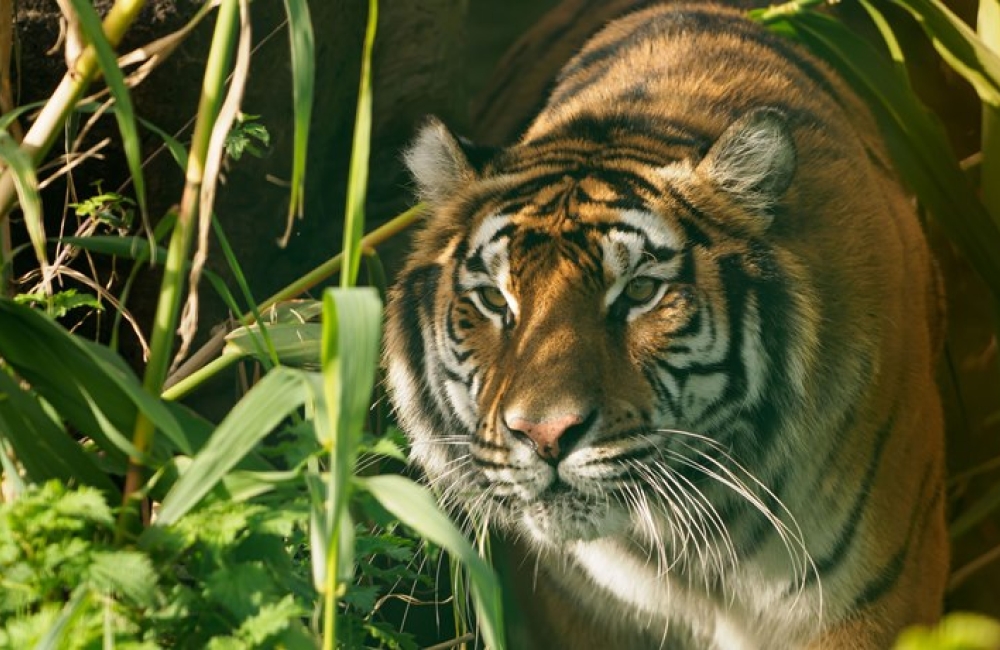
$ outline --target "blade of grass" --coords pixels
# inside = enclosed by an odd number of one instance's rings
[[[1000,296],[1000,257],[994,253],[1000,249],[1000,230],[970,188],[966,178],[958,166],[945,134],[940,125],[912,94],[907,85],[892,69],[873,46],[833,18],[812,11],[786,17],[784,27],[838,70],[845,79],[866,99],[881,127],[894,162],[905,183],[963,252],[990,287],[994,295]]]
[[[982,162],[980,180],[980,187],[983,203],[996,221],[1000,223],[1000,107],[984,102],[982,114]],[[978,31],[984,45],[996,54],[1000,56],[1000,0],[979,0]]]
[[[123,449],[132,449],[125,434],[135,421],[137,412],[141,413],[185,454],[192,451],[189,440],[165,405],[145,392],[127,366],[107,348],[74,336],[39,312],[6,299],[0,299],[0,356],[46,400],[62,416],[84,434],[92,437],[112,459],[124,460]]]
[[[211,136],[222,101],[221,95],[229,70],[240,13],[240,0],[223,0],[220,5],[207,61],[185,178],[185,184],[177,220],[169,244],[150,342],[150,354],[143,380],[143,386],[150,395],[160,395],[168,369],[184,283],[184,271],[196,226],[202,185]],[[141,453],[150,447],[155,430],[153,422],[141,415],[136,419],[132,439],[134,445]],[[133,459],[126,479],[123,497],[126,501],[142,484],[140,459]],[[120,539],[131,525],[132,508],[126,503],[120,512],[116,533]]]
[[[950,66],[972,84],[982,101],[995,107],[1000,107],[1000,56],[979,39],[976,33],[939,0],[893,0],[894,3],[908,11],[920,24],[936,49]]]
[[[345,262],[341,275],[341,288],[355,286],[360,265],[362,232],[364,232],[364,206],[367,188],[370,147],[372,96],[370,79],[371,73],[371,57],[376,30],[378,15],[378,0],[368,0],[368,18],[363,51],[359,93],[348,180],[343,253]]]
[[[38,182],[33,163],[29,155],[22,151],[12,137],[5,131],[0,131],[0,157],[7,166],[5,174],[12,177],[28,234],[43,277],[43,285],[46,295],[51,295],[49,266],[45,243],[46,239],[41,202],[38,192]],[[1,259],[0,266],[6,268],[11,260]]]
[[[197,241],[191,262],[188,283],[188,293],[182,313],[179,330],[180,340],[175,360],[184,359],[197,331],[199,305],[200,277],[207,261],[213,208],[228,137],[240,112],[240,107],[250,67],[252,33],[249,12],[249,0],[238,0],[239,13],[238,30],[236,35],[235,58],[224,100],[216,112],[203,161],[197,209],[194,219],[197,223]]]
[[[306,0],[284,0],[291,51],[290,55],[293,89],[293,114],[294,126],[292,175],[286,231],[281,239],[281,246],[286,245],[292,231],[294,219],[302,217],[304,209],[304,197],[308,139],[313,103],[315,76],[315,46],[311,20]]]
[[[322,576],[321,591],[324,597],[323,650],[333,650],[336,642],[336,600],[352,564],[353,548],[346,536],[354,532],[347,507],[350,489],[350,478],[353,473],[374,384],[381,336],[382,305],[375,290],[368,288],[347,288],[343,289],[328,289],[324,294],[321,351],[322,388],[325,419],[317,418],[316,431],[319,442],[330,455],[329,470],[326,487],[325,513],[314,513],[313,520],[324,526],[323,532],[314,535],[317,539],[325,541],[324,569],[314,568],[314,575]]]
[[[355,479],[358,485],[372,494],[385,508],[402,522],[416,531],[420,536],[445,549],[459,559],[469,573],[471,591],[483,639],[488,647],[499,650],[505,647],[503,632],[500,590],[495,575],[489,565],[480,557],[462,534],[438,507],[433,496],[426,488],[402,476],[382,475]]]
[[[35,646],[34,650],[58,650],[69,646],[67,635],[72,631],[72,624],[83,611],[85,604],[89,597],[90,585],[82,584],[75,588],[52,625]]]
[[[0,371],[0,436],[10,444],[25,470],[27,479],[33,483],[40,484],[50,479],[57,479],[67,485],[79,482],[95,487],[103,491],[108,498],[120,498],[120,493],[107,474],[96,466],[92,458],[84,451],[82,446],[66,432],[65,428],[44,409],[36,395],[22,388],[5,372]]]
[[[199,384],[189,381],[197,372],[201,381],[210,376],[204,372],[205,366],[220,353],[224,346],[227,332],[223,331],[213,336],[202,348],[176,370],[165,384],[175,399],[185,394]],[[276,305],[296,298],[330,277],[341,269],[343,254],[337,254],[259,304],[259,312],[264,313]],[[373,230],[361,240],[362,249],[377,246],[414,224],[423,213],[424,205],[418,204],[386,223]],[[246,313],[239,319],[245,326],[255,323],[253,313]],[[177,388],[182,382],[186,385],[182,391]],[[216,366],[221,369],[223,364]]]

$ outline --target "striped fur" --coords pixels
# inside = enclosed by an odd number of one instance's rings
[[[393,402],[417,460],[445,500],[506,536],[522,579],[517,594],[530,628],[517,648],[886,648],[903,626],[937,618],[948,563],[943,511],[942,415],[934,381],[940,303],[928,250],[912,205],[894,177],[871,116],[851,91],[820,62],[730,10],[711,5],[676,3],[652,7],[617,20],[595,36],[564,68],[546,106],[517,144],[487,152],[455,138],[437,121],[427,125],[406,157],[431,214],[390,297],[385,356]]]

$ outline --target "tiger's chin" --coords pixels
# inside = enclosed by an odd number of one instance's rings
[[[568,550],[568,546],[575,542],[596,540],[601,538],[621,536],[627,533],[631,524],[628,514],[620,505],[607,497],[593,497],[580,494],[569,489],[548,490],[541,498],[524,504],[517,520],[520,529],[526,531],[534,542],[547,549],[554,550]]]

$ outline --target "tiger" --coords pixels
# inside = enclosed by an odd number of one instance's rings
[[[389,295],[383,351],[387,388],[413,458],[443,503],[499,537],[513,578],[512,648],[878,649],[891,647],[902,628],[935,622],[941,612],[949,559],[945,517],[943,418],[935,371],[943,339],[942,291],[915,205],[894,170],[876,121],[863,101],[831,68],[806,50],[723,4],[677,0],[625,13],[599,30],[562,68],[543,107],[516,142],[501,148],[477,146],[430,117],[403,155],[427,213]]]

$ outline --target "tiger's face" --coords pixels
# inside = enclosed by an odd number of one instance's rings
[[[761,110],[736,122],[700,158],[688,151],[675,152],[652,166],[622,157],[608,147],[577,146],[569,163],[564,143],[557,159],[547,161],[545,148],[528,145],[502,154],[486,170],[473,170],[461,146],[438,125],[430,125],[410,155],[410,164],[435,210],[391,302],[387,343],[389,379],[400,418],[413,440],[413,454],[448,501],[548,547],[612,535],[650,541],[665,553],[668,546],[684,546],[695,530],[703,540],[727,535],[718,514],[732,496],[754,492],[729,461],[733,452],[752,459],[782,391],[769,388],[777,373],[794,374],[784,324],[763,322],[759,306],[764,299],[791,318],[801,305],[783,290],[766,237],[776,203],[794,172],[794,146],[779,114]],[[772,145],[745,155],[748,140]],[[530,175],[519,171],[525,157],[533,161]],[[441,172],[442,160],[458,168]]]

